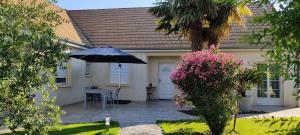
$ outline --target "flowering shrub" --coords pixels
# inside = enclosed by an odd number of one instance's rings
[[[182,94],[187,101],[191,102],[196,109],[205,119],[213,134],[218,135],[222,133],[230,116],[231,111],[234,107],[234,103],[237,93],[236,88],[238,84],[238,73],[240,73],[242,62],[230,54],[220,53],[214,48],[207,51],[199,51],[195,52],[187,53],[182,56],[182,62],[177,66],[175,71],[171,75],[171,79],[176,86],[180,89]]]

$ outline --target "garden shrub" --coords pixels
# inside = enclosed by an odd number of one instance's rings
[[[51,4],[52,0],[0,0],[0,118],[3,125],[12,131],[12,134],[17,134],[17,128],[24,128],[24,134],[29,135],[46,135],[51,128],[60,124],[61,120],[60,118],[63,113],[59,106],[55,105],[55,97],[51,96],[52,90],[56,89],[55,78],[57,68],[66,65],[64,64],[68,59],[68,55],[66,52],[66,44],[56,35],[55,30],[64,20],[59,14],[60,12],[51,8]]]
[[[207,51],[200,51],[187,53],[182,56],[182,62],[177,66],[175,70],[171,75],[171,80],[180,90],[182,94],[180,95],[186,100],[192,103],[199,112],[204,118],[211,131],[215,135],[219,135],[223,132],[232,110],[235,106],[236,96],[237,98],[237,93],[236,89],[238,85],[238,75],[241,70],[242,61],[234,57],[234,55],[219,52],[213,48]]]

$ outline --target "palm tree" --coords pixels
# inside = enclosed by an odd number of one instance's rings
[[[191,49],[194,51],[202,50],[205,45],[209,47],[212,45],[218,45],[220,38],[228,36],[230,29],[230,25],[235,22],[240,26],[244,27],[244,16],[248,16],[252,15],[251,10],[245,6],[245,3],[239,0],[219,0],[220,2],[216,0],[163,0],[156,3],[156,6],[149,9],[149,12],[155,16],[160,18],[156,30],[164,30],[169,34],[174,33],[179,35],[179,37],[188,38],[191,42]]]

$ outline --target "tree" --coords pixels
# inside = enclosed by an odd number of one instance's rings
[[[0,115],[3,119],[3,123],[15,134],[16,133],[15,129],[18,127],[24,127],[26,134],[47,134],[49,127],[57,125],[60,121],[60,116],[62,112],[59,107],[53,104],[55,99],[49,96],[50,91],[55,88],[54,76],[56,72],[56,68],[66,60],[67,56],[65,52],[66,46],[60,42],[60,41],[53,29],[63,21],[56,11],[54,11],[48,8],[49,4],[48,0],[43,0],[39,2],[24,0],[7,0],[3,1],[0,1]],[[39,97],[34,97],[39,94]]]
[[[230,30],[230,25],[234,22],[241,26],[244,26],[244,21],[243,17],[252,15],[251,11],[245,5],[242,1],[236,0],[164,0],[157,3],[155,7],[150,8],[150,12],[157,17],[161,18],[159,21],[158,26],[155,30],[165,30],[169,34],[174,33],[179,35],[179,37],[187,37],[191,42],[191,47],[193,51],[202,50],[206,43],[208,47],[214,44],[214,45],[218,45],[220,38],[224,37],[228,35]]]
[[[271,1],[267,0],[259,0],[255,2],[262,6],[275,6],[278,8],[274,8],[270,11],[267,11],[261,16],[254,18],[254,23],[266,24],[269,26],[260,31],[256,31],[249,36],[248,41],[253,44],[265,44],[264,48],[268,49],[267,51],[267,55],[270,59],[270,62],[279,65],[280,71],[284,75],[286,79],[295,79],[296,84],[300,85],[300,29],[299,25],[300,15],[300,0],[275,0]]]

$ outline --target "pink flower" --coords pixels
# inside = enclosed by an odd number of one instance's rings
[[[173,81],[178,83],[182,82],[189,77],[197,77],[193,79],[195,79],[204,82],[206,82],[208,86],[215,87],[219,84],[217,79],[216,82],[211,82],[212,78],[216,78],[225,77],[231,75],[227,72],[230,70],[234,70],[239,68],[243,63],[242,61],[236,58],[233,54],[223,53],[216,53],[212,51],[216,47],[212,45],[210,49],[206,51],[199,51],[187,53],[181,56],[182,60],[181,64],[177,65],[176,69],[172,73],[170,77]]]

